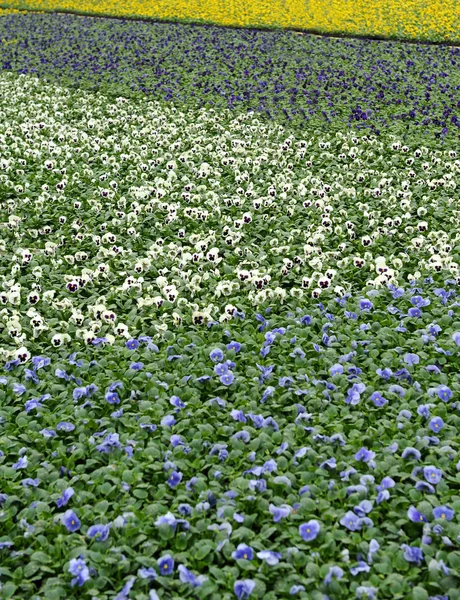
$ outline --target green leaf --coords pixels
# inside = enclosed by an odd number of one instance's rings
[[[18,587],[11,582],[7,582],[2,586],[1,591],[1,595],[2,599],[7,600],[8,600],[13,597],[14,594]]]
[[[205,543],[201,543],[196,549],[193,553],[194,558],[196,558],[196,560],[201,560],[205,558],[212,550],[213,552],[213,547],[210,545]]]
[[[419,586],[418,586],[414,588],[412,592],[412,596],[413,600],[428,600],[429,596],[428,592],[423,588]]]

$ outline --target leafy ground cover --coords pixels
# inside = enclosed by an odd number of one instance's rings
[[[32,73],[58,83],[79,88],[83,87],[106,94],[132,96],[147,94],[154,99],[166,99],[181,108],[208,106],[216,109],[231,108],[240,111],[253,110],[269,121],[275,119],[292,126],[293,130],[321,128],[326,131],[350,128],[378,133],[384,131],[398,135],[400,139],[424,138],[426,143],[450,137],[459,140],[460,78],[460,48],[392,42],[322,38],[300,35],[290,32],[267,32],[244,30],[228,30],[210,27],[83,18],[70,15],[29,15],[8,15],[0,20],[0,67],[22,73]]]
[[[459,41],[460,3],[456,0],[445,2],[438,0],[381,0],[371,3],[366,0],[318,0],[311,2],[300,0],[253,0],[249,3],[242,2],[214,0],[207,2],[196,0],[159,0],[152,2],[141,0],[105,0],[99,1],[83,0],[3,0],[2,6],[23,9],[50,11],[58,10],[89,14],[174,20],[180,21],[214,23],[228,26],[249,27],[273,27],[304,29],[332,33],[437,41]]]
[[[165,100],[117,98],[52,84],[33,75],[0,74],[1,313],[0,336],[4,367],[0,375],[0,578],[3,598],[150,598],[331,598],[458,598],[460,570],[458,406],[460,325],[458,296],[460,244],[456,193],[460,164],[452,138],[426,144],[414,134],[406,144],[386,130],[378,136],[351,131],[290,130],[249,113],[225,109],[179,108]]]

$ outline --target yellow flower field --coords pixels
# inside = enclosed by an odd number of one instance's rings
[[[4,15],[13,14],[25,14],[27,11],[15,9],[16,8],[1,8],[0,6],[0,16]]]
[[[320,32],[442,41],[460,41],[460,0],[376,0],[372,3],[367,0],[254,0],[248,2],[241,0],[100,0],[96,1],[88,0],[8,0],[0,3],[1,8],[51,11],[53,10],[127,17],[136,17],[183,21],[206,22],[229,26],[251,26],[278,27],[311,30]]]

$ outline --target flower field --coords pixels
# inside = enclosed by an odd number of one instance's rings
[[[73,15],[7,13],[0,17],[0,593],[2,599],[53,600],[304,599],[319,600],[365,599],[460,600],[460,244],[459,171],[460,50],[456,47],[326,38],[279,31],[228,30],[205,26],[95,19]],[[146,3],[127,2],[124,11],[152,10]]]
[[[445,1],[441,0],[379,0],[373,3],[366,0],[317,0],[313,2],[304,0],[254,0],[250,2],[215,0],[204,2],[200,0],[159,0],[152,2],[145,0],[83,0],[2,0],[2,7],[33,10],[74,12],[82,14],[91,14],[177,21],[215,23],[226,26],[249,27],[292,28],[329,33],[438,41],[459,41],[460,0]]]

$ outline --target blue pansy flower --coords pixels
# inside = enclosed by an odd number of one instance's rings
[[[158,566],[160,575],[169,575],[173,574],[175,562],[171,555],[167,554],[163,556],[158,560]]]
[[[18,383],[14,383],[12,387],[14,393],[19,396],[23,394],[27,391],[27,388],[22,384]]]
[[[50,429],[45,428],[41,430],[40,429],[41,436],[42,434],[44,438],[48,439],[54,437],[57,435],[55,431]]]
[[[452,390],[447,386],[443,385],[440,385],[437,390],[437,394],[439,398],[445,402],[447,402],[452,398],[453,394]]]
[[[380,407],[384,406],[387,402],[387,401],[381,394],[381,393],[376,391],[377,392],[373,392],[369,399],[373,402],[376,407]]]
[[[153,567],[143,567],[138,570],[138,575],[140,579],[147,579],[148,581],[152,581],[157,577],[157,573]]]
[[[27,381],[33,381],[33,383],[39,383],[39,379],[35,372],[31,370],[26,368],[24,371],[25,379]]]
[[[452,335],[452,339],[457,346],[460,346],[460,332],[454,332]]]
[[[442,476],[442,471],[434,466],[425,466],[423,470],[423,473],[425,478],[427,482],[434,485],[438,484],[441,480]]]
[[[73,511],[69,509],[63,514],[62,521],[67,530],[72,533],[76,531],[80,528],[81,523],[77,515]]]
[[[174,406],[179,409],[182,409],[186,407],[186,403],[185,403],[177,396],[172,396],[170,399],[170,404]]]
[[[362,518],[364,517],[372,511],[373,505],[369,500],[362,500],[353,510],[357,516]]]
[[[113,600],[129,600],[129,595],[132,588],[133,587],[136,580],[136,577],[133,576],[127,581],[119,593],[115,596]]]
[[[28,464],[28,459],[26,455],[24,455],[19,458],[17,462],[12,465],[12,467],[15,471],[16,470],[27,468]]]
[[[388,380],[392,377],[393,373],[391,369],[387,368],[381,369],[380,368],[376,370],[377,375],[378,375],[383,378],[383,379]]]
[[[299,533],[302,539],[307,542],[312,541],[318,536],[320,529],[320,525],[318,521],[314,520],[307,521],[309,522],[304,523],[299,526]]]
[[[356,596],[358,599],[371,600],[375,600],[377,596],[378,589],[374,587],[370,586],[358,586],[356,589]]]
[[[70,560],[68,572],[75,577],[71,581],[72,586],[78,585],[80,588],[84,583],[90,579],[89,569],[86,564],[82,556]]]
[[[183,476],[182,472],[173,471],[168,478],[167,482],[170,487],[173,488],[177,487],[181,481]]]
[[[282,557],[282,553],[266,550],[262,551],[259,551],[256,556],[261,560],[265,561],[269,566],[273,566],[279,563],[279,562]]]
[[[279,507],[276,506],[272,504],[270,504],[269,509],[270,512],[273,516],[273,520],[274,522],[278,522],[282,519],[287,517],[291,514],[292,510],[292,509],[289,505],[285,504],[284,504]]]
[[[232,553],[232,557],[236,560],[238,560],[242,559],[250,561],[253,559],[254,553],[252,548],[243,543],[237,546],[236,550]]]
[[[417,409],[417,413],[418,415],[423,417],[428,418],[430,417],[430,408],[434,407],[436,405],[432,404],[421,404],[423,405],[419,405]]]
[[[350,567],[350,571],[351,575],[355,576],[359,574],[360,573],[365,572],[365,573],[369,572],[371,567],[364,561],[360,560],[356,566]]]
[[[202,575],[197,576],[188,569],[183,565],[178,565],[179,576],[180,580],[184,583],[190,584],[193,588],[200,587],[206,581],[206,577]]]
[[[35,398],[34,398],[27,401],[26,401],[25,405],[25,409],[27,413],[28,413],[33,410],[44,407],[43,406],[43,404],[39,399]]]
[[[401,549],[405,550],[404,551],[404,558],[409,562],[414,562],[419,565],[423,559],[423,553],[421,549],[417,547],[411,547],[406,544],[402,544]]]
[[[129,350],[135,350],[139,347],[139,343],[138,340],[134,339],[131,339],[127,341],[125,345]]]
[[[70,432],[74,430],[75,429],[75,425],[71,424],[73,423],[63,421],[63,422],[58,423],[57,427],[55,428],[59,431]]]
[[[234,379],[234,376],[232,372],[230,371],[220,376],[220,378],[219,378],[221,383],[227,386],[229,386],[233,383]]]
[[[93,538],[97,541],[101,542],[105,542],[108,538],[110,530],[110,524],[106,525],[102,524],[97,524],[89,527],[87,533],[87,537]]]
[[[222,362],[224,359],[224,355],[223,351],[219,348],[216,348],[211,351],[209,355],[212,361],[216,363]]]
[[[120,402],[120,398],[117,392],[112,392],[108,391],[105,395],[105,397],[106,401],[110,404],[119,404]]]
[[[305,591],[305,587],[302,585],[292,585],[289,591],[290,596],[291,595],[295,595],[301,592]]]
[[[250,579],[240,580],[235,581],[234,586],[234,593],[238,600],[247,600],[251,595],[256,585],[254,581]]]
[[[409,519],[413,522],[427,522],[427,518],[413,506],[410,506],[407,513]]]
[[[289,356],[292,358],[299,358],[303,360],[306,356],[305,352],[299,347],[296,347],[293,351]]]
[[[404,362],[410,366],[419,364],[420,360],[420,356],[414,353],[406,353],[404,356]]]
[[[455,514],[454,510],[444,505],[445,506],[440,506],[433,509],[433,515],[435,519],[444,519],[448,521],[452,520]]]
[[[101,444],[97,445],[96,448],[99,452],[105,453],[109,453],[113,449],[122,447],[120,442],[118,433],[108,433],[105,437]]]
[[[66,505],[70,499],[74,494],[74,489],[71,487],[69,487],[63,490],[60,498],[56,500],[56,504],[58,508],[60,508]]]
[[[364,311],[369,311],[373,308],[373,304],[370,300],[366,299],[361,299],[359,305],[360,309]]]
[[[142,370],[144,366],[144,363],[140,362],[135,362],[131,363],[129,368],[132,370],[137,371],[138,371]]]
[[[398,395],[401,397],[404,397],[406,393],[405,389],[402,386],[395,384],[393,385],[392,385],[388,388],[388,392],[397,394]]]
[[[236,352],[237,353],[239,352],[241,348],[241,344],[239,342],[235,341],[231,341],[226,347],[228,350],[232,350]],[[221,358],[220,360],[222,360]]]
[[[357,516],[354,512],[348,511],[342,518],[339,523],[344,526],[348,529],[352,531],[356,531],[362,529],[362,519]]]
[[[341,364],[337,363],[330,367],[329,372],[331,376],[343,374],[344,370],[343,366]]]
[[[372,539],[369,544],[369,548],[367,556],[367,559],[368,563],[372,564],[373,560],[372,556],[380,549],[380,546],[377,540],[373,539]]]
[[[214,366],[214,371],[216,375],[221,376],[226,374],[229,372],[229,368],[227,364],[225,363],[219,363]]]
[[[441,430],[444,426],[444,422],[442,418],[440,417],[433,417],[430,421],[429,426],[432,431],[437,432]]]
[[[414,486],[416,490],[424,492],[431,494],[435,494],[436,491],[434,487],[429,483],[422,481],[418,481]]]
[[[334,579],[339,580],[343,578],[344,572],[340,567],[336,566],[331,566],[324,580],[324,584],[327,585]]]
[[[375,457],[375,452],[371,451],[364,447],[362,447],[355,455],[355,460],[364,462],[366,463],[373,460]]]
[[[419,450],[415,448],[410,447],[406,447],[408,448],[405,448],[401,455],[403,460],[409,459],[420,460],[421,458],[421,454]]]
[[[22,479],[21,484],[25,487],[38,487],[40,483],[40,479],[36,478],[37,479],[27,478],[23,480]]]

